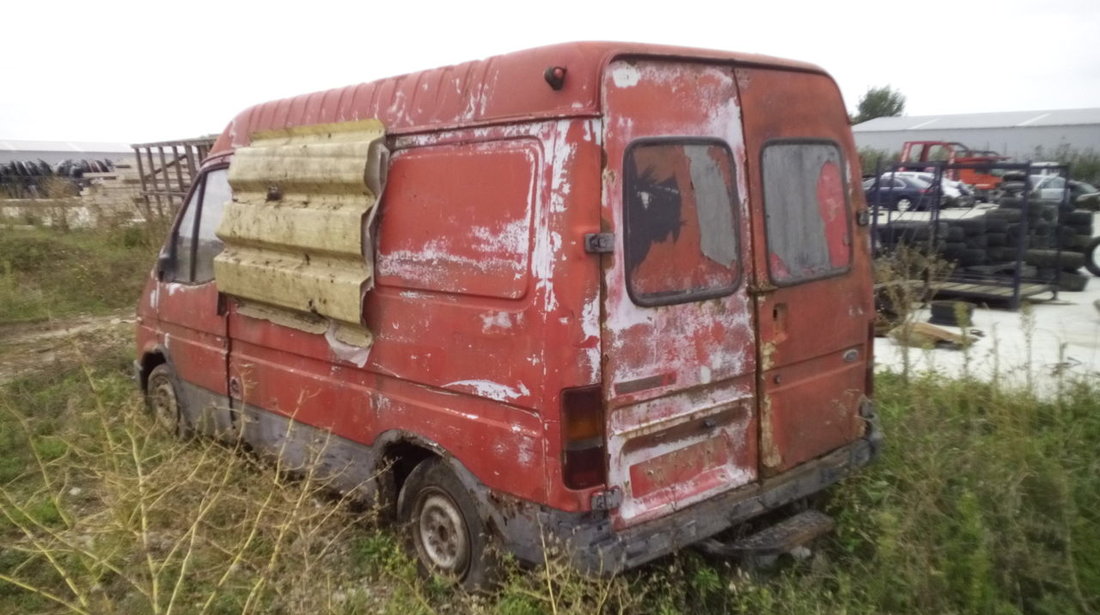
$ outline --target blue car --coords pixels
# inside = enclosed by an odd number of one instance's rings
[[[869,206],[901,212],[912,211],[923,211],[929,209],[936,195],[931,184],[917,177],[885,174],[878,179],[877,187],[874,178],[866,179],[863,184],[866,200]],[[940,194],[941,201],[944,196]]]

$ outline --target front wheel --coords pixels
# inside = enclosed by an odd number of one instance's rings
[[[912,208],[912,201],[906,198],[902,198],[897,201],[895,209],[899,212],[904,213],[908,211]]]
[[[188,433],[175,387],[171,370],[167,364],[160,364],[149,373],[146,389],[146,404],[158,426],[167,432],[178,437],[185,437]]]
[[[404,482],[398,501],[398,513],[400,521],[406,526],[422,572],[436,574],[451,579],[469,590],[487,589],[491,582],[496,566],[488,528],[482,520],[470,495],[450,469],[440,459],[429,459],[416,466]]]
[[[1084,265],[1089,272],[1096,276],[1100,277],[1100,237],[1094,237],[1087,245],[1084,251],[1085,257]]]

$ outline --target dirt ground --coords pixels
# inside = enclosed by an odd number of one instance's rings
[[[111,346],[122,347],[132,343],[135,319],[133,308],[125,308],[105,315],[85,316],[31,323],[21,323],[0,325],[0,385],[20,376],[55,365],[67,365],[77,363],[93,349],[99,350]]]

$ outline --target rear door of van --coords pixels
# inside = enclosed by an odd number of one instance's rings
[[[872,299],[867,227],[856,224],[855,213],[863,204],[858,163],[843,103],[835,83],[825,74],[764,68],[738,68],[736,75],[743,114],[749,166],[748,182],[754,231],[755,300],[759,340],[759,399],[761,476],[774,475],[860,438],[865,429],[858,408],[870,385]]]
[[[757,428],[755,415],[756,343],[749,289],[752,272],[744,147],[734,72],[730,66],[646,58],[613,60],[605,74],[603,89],[605,117],[604,231],[614,234],[614,251],[604,262],[603,375],[609,486],[620,491],[622,502],[612,513],[615,526],[621,528],[657,518],[721,492],[754,482],[758,474]]]

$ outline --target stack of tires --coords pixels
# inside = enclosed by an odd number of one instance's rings
[[[1062,248],[1084,254],[1089,244],[1092,240],[1094,229],[1094,217],[1092,212],[1084,209],[1076,209],[1063,214],[1061,233],[1059,240]]]
[[[1087,277],[1077,272],[1085,263],[1084,253],[1092,236],[1093,218],[1091,212],[1080,210],[1063,211],[1060,216],[1057,204],[1032,200],[1028,207],[1024,262],[1035,268],[1035,277],[1046,280],[1057,278],[1060,289],[1071,291],[1082,291],[1087,283]],[[1016,256],[1016,249],[1022,237],[1024,217],[1021,198],[1007,197],[1002,200],[1000,208],[987,212],[990,227],[1003,227],[1005,235],[1005,247],[997,248],[994,244],[1000,244],[1000,237],[990,238],[990,261],[995,262],[1012,262]]]
[[[876,244],[882,252],[891,252],[902,246],[907,246],[923,251],[930,251],[936,253],[942,253],[947,244],[948,225],[941,221],[936,228],[936,236],[935,245],[931,244],[933,232],[933,223],[924,221],[895,221],[888,225],[878,226],[876,230]]]
[[[944,259],[954,262],[959,267],[981,266],[989,263],[987,223],[987,219],[983,216],[969,218],[945,220],[941,223],[946,225],[946,242],[943,249],[940,253]]]

